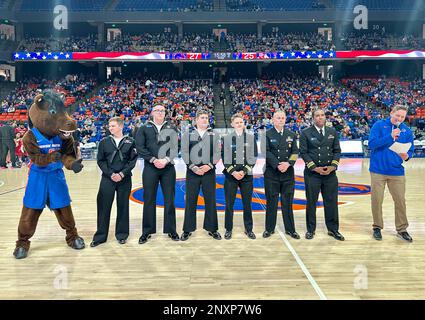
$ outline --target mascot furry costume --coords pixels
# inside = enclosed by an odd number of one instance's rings
[[[66,241],[69,246],[75,249],[81,249],[85,247],[84,240],[78,235],[70,203],[71,201],[62,166],[69,170],[73,170],[76,174],[83,169],[82,159],[77,160],[72,133],[77,127],[76,121],[68,115],[61,95],[52,91],[47,91],[42,94],[37,95],[29,110],[29,121],[32,128],[23,136],[23,145],[31,161],[25,193],[23,201],[23,206],[18,228],[18,240],[13,254],[17,260],[27,257],[30,246],[30,238],[34,235],[39,217],[46,205],[54,212],[60,225],[66,232]]]

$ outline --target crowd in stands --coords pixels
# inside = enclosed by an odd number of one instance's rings
[[[132,78],[114,78],[108,81],[106,85],[101,88],[97,94],[91,97],[86,97],[96,85],[96,81],[89,77],[70,75],[61,80],[49,80],[37,78],[27,79],[19,83],[13,92],[0,99],[1,113],[13,113],[17,110],[26,110],[38,93],[46,89],[52,89],[63,93],[67,97],[65,103],[67,105],[78,102],[76,109],[72,116],[77,120],[80,129],[76,134],[82,143],[97,142],[107,134],[107,122],[110,117],[121,116],[125,121],[125,133],[131,134],[135,127],[147,121],[150,109],[154,104],[161,103],[169,110],[168,117],[178,127],[189,125],[194,118],[196,111],[200,108],[210,110],[210,125],[214,127],[214,109],[213,102],[212,81],[200,79],[170,80],[169,76],[157,76],[149,79],[139,76]]]
[[[231,80],[230,90],[233,108],[232,113],[242,113],[250,128],[255,130],[272,127],[271,118],[275,109],[286,108],[288,127],[296,133],[311,125],[311,112],[315,107],[327,108],[328,123],[336,128],[340,135],[341,139],[367,139],[370,129],[374,122],[384,117],[384,110],[374,107],[372,103],[363,103],[349,90],[339,85],[335,85],[329,82],[313,76],[300,77],[282,76],[278,75],[268,79],[235,79]]]
[[[261,11],[261,7],[259,5],[254,3],[250,0],[226,0],[226,6],[228,11]]]
[[[213,49],[214,40],[213,36],[208,34],[185,34],[180,38],[176,33],[146,33],[139,35],[123,35],[117,39],[108,43],[106,46],[106,51],[136,51],[159,52],[167,51],[178,52],[209,52]]]
[[[323,1],[317,0],[226,0],[226,6],[228,11],[283,11],[306,10],[318,10],[326,8]]]
[[[142,0],[144,1],[136,0],[119,0],[115,8],[116,11],[148,11],[171,12],[184,12],[207,11],[213,11],[213,0]]]
[[[425,107],[425,81],[418,79],[414,80],[396,79],[344,79],[340,82],[332,83],[312,75],[308,76],[273,74],[266,75],[260,79],[232,79],[229,83],[232,113],[242,113],[249,127],[256,132],[260,129],[266,129],[272,126],[271,119],[273,112],[279,108],[285,108],[287,115],[287,126],[296,133],[311,125],[311,113],[314,108],[321,107],[327,110],[328,123],[338,131],[341,139],[367,139],[372,125],[378,120],[387,117],[390,107],[396,104],[408,104],[411,108],[410,114],[414,114],[416,109]],[[198,109],[202,108],[210,111],[210,125],[214,128],[214,112],[212,79],[196,79],[176,80],[169,74],[145,76],[139,74],[132,77],[114,76],[93,95],[93,90],[97,84],[93,77],[81,75],[68,75],[65,79],[53,80],[34,78],[22,80],[11,94],[0,99],[1,113],[10,113],[19,110],[26,110],[40,90],[52,89],[65,93],[67,105],[74,104],[73,117],[77,120],[79,129],[74,136],[84,145],[91,144],[95,147],[97,142],[108,134],[107,123],[108,119],[117,115],[124,119],[125,126],[124,133],[132,135],[136,127],[147,121],[151,107],[156,104],[162,104],[167,108],[169,120],[179,128],[183,128],[191,124]],[[414,133],[418,140],[425,138],[423,131],[418,130]]]
[[[186,52],[207,52],[220,51],[239,52],[243,51],[247,52],[303,50],[336,50],[335,40],[331,42],[322,35],[316,32],[277,32],[265,33],[260,37],[255,33],[235,33],[229,32],[216,36],[211,33],[186,33],[181,37],[171,32],[153,32],[155,33],[124,34],[111,41],[107,42],[102,49],[98,44],[97,35],[89,35],[85,37],[74,36],[65,38],[42,38],[30,37],[23,40],[18,47],[18,51],[77,51],[136,51],[159,52],[163,51]],[[421,50],[425,49],[425,40],[411,34],[401,35],[380,31],[373,32],[353,32],[340,36],[341,46],[340,50],[379,50],[400,49]]]
[[[147,33],[140,35],[130,35],[126,34],[110,42],[106,46],[106,51],[142,51],[157,52],[164,51],[187,52],[200,52],[223,51],[223,46],[218,49],[214,46],[216,41],[219,45],[225,45],[224,49],[229,52],[252,51],[278,51],[301,50],[336,50],[335,45],[330,41],[326,40],[324,36],[320,34],[312,32],[298,33],[274,33],[264,34],[261,38],[254,34],[230,33],[217,36],[205,33],[195,34],[185,34],[181,39],[177,34],[171,33]]]
[[[75,36],[62,38],[57,38],[53,37],[45,38],[31,37],[25,38],[19,46],[17,51],[27,51],[31,52],[44,51],[63,51],[76,52],[80,51],[84,52],[89,51],[96,51],[98,42],[96,35],[89,35],[86,37],[79,37]]]
[[[111,1],[107,0],[63,0],[59,2],[56,0],[19,0],[21,1],[16,1],[20,11],[31,12],[48,11],[52,12],[57,4],[61,4],[66,5],[69,11],[99,11],[105,9],[106,5]]]
[[[138,52],[142,51],[151,52],[161,52],[165,51],[178,52],[210,52],[215,51],[214,45],[216,40],[219,44],[226,44],[226,50],[231,52],[250,51],[278,51],[301,50],[335,50],[335,46],[331,41],[327,41],[323,35],[314,32],[296,33],[274,33],[264,34],[260,38],[256,34],[228,33],[227,35],[215,36],[213,34],[203,33],[196,34],[192,33],[185,34],[181,37],[174,33],[164,32],[158,33],[145,33],[137,35],[124,34],[111,41],[106,43],[104,50],[110,52],[128,51],[133,52]],[[92,35],[85,37],[73,37],[57,39],[51,38],[26,38],[19,46],[18,51],[72,51],[76,52],[81,51],[96,51],[98,49],[98,42],[96,36]]]
[[[407,0],[353,0],[349,1],[343,0],[330,0],[332,6],[340,10],[345,10],[352,11],[355,6],[360,4],[366,6],[370,10],[420,10],[420,7],[416,6],[423,1]]]
[[[425,107],[425,80],[421,79],[412,79],[386,78],[388,79],[378,78],[371,79],[366,78],[364,79],[344,79],[343,83],[353,90],[360,92],[368,98],[374,105],[380,105],[389,110],[393,105],[398,104],[409,105],[409,113],[414,113],[417,108]]]
[[[344,34],[341,39],[342,44],[346,50],[379,50],[400,49],[417,50],[425,48],[425,40],[418,37],[414,37],[413,35],[399,35],[391,33],[381,31],[379,32],[358,32],[354,33]]]
[[[199,34],[185,34],[181,39],[177,34],[171,33],[147,33],[140,35],[124,35],[108,43],[106,47],[106,51],[147,51],[156,52],[160,51],[203,52],[209,52],[214,51],[214,45],[215,41],[226,46],[226,51],[234,52],[245,51],[278,51],[301,50],[335,50],[335,46],[331,41],[327,41],[323,35],[312,32],[299,33],[269,33],[259,37],[255,34],[230,33],[217,36],[205,33]],[[218,51],[222,51],[222,46]]]
[[[81,129],[80,135],[82,144],[98,141],[107,134],[107,120],[114,116],[121,116],[124,120],[125,128],[124,133],[131,135],[135,127],[140,125],[148,120],[151,107],[156,104],[163,104],[168,111],[168,117],[171,122],[180,128],[189,125],[195,116],[196,110],[202,108],[211,111],[210,123],[213,127],[214,119],[214,112],[212,86],[211,80],[193,79],[184,80],[154,79],[139,77],[132,78],[115,78],[111,80],[93,97],[79,103],[76,111],[73,115]]]
[[[63,79],[55,80],[51,80],[40,78],[31,78],[19,81],[14,91],[4,97],[0,97],[0,103],[1,113],[13,113],[17,110],[26,110],[31,104],[35,96],[40,92],[44,90],[51,89],[63,93],[65,98],[65,104],[70,105],[79,100],[91,92],[96,85],[96,79],[93,77],[81,74],[82,75],[69,75]]]
[[[352,12],[354,7],[360,4],[365,6],[370,10],[420,10],[416,4],[415,0],[406,0],[408,1],[398,0],[329,0],[326,1],[322,0],[226,0],[227,10],[230,11],[283,11],[306,10],[320,10],[328,8],[342,10],[347,10]]]
[[[220,37],[219,41],[227,43],[228,47],[228,51],[235,52],[247,51],[249,52],[264,51],[268,52],[275,51],[304,50],[335,50],[334,44],[330,41],[326,40],[324,36],[316,32],[307,32],[301,33],[273,33],[265,34],[261,37],[259,37],[255,34],[229,33],[226,35]]]
[[[178,11],[182,12],[186,12],[205,11],[213,11],[213,1],[211,0],[197,0],[195,4],[191,5],[189,5],[184,8],[179,9]],[[183,0],[168,0],[168,2],[175,2],[177,3]]]

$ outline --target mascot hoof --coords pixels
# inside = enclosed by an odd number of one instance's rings
[[[26,250],[22,247],[18,247],[14,250],[13,255],[14,255],[16,259],[23,259],[27,257],[28,251]]]
[[[71,166],[71,168],[74,172],[75,173],[80,173],[84,166],[82,163],[82,159],[80,159],[75,161],[74,161]]]
[[[80,250],[85,248],[85,244],[83,238],[79,237],[77,238],[73,241],[71,246],[73,249]]]

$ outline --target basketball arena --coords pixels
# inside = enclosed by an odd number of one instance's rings
[[[0,0],[0,295],[0,299],[223,300],[298,300],[425,299],[425,236],[425,3],[421,0],[117,0]],[[267,202],[264,168],[268,158],[261,148],[252,171],[252,230],[257,239],[247,237],[244,222],[244,208],[240,190],[235,197],[232,237],[225,240],[226,184],[225,165],[222,158],[215,165],[215,204],[221,241],[213,239],[203,224],[208,202],[203,188],[197,199],[196,226],[188,241],[172,241],[163,228],[167,198],[160,187],[156,196],[156,230],[146,243],[140,241],[147,191],[142,174],[149,162],[139,154],[132,174],[129,200],[129,236],[121,243],[115,239],[117,200],[113,203],[108,241],[90,246],[98,225],[98,193],[103,172],[98,163],[100,142],[111,134],[107,122],[116,116],[122,119],[124,135],[136,140],[140,129],[151,121],[153,106],[165,106],[166,119],[179,133],[195,124],[200,109],[208,113],[208,126],[220,137],[232,131],[232,115],[239,114],[248,132],[258,138],[259,132],[273,129],[276,110],[285,110],[285,129],[293,132],[301,151],[301,136],[313,123],[316,109],[324,110],[327,130],[335,130],[341,149],[336,168],[339,229],[346,241],[337,241],[329,235],[324,213],[327,202],[320,196],[317,203],[317,225],[313,239],[306,239],[306,213],[308,205],[305,171],[311,166],[298,151],[293,165],[294,185],[292,207],[297,239],[288,235],[282,219],[282,202],[278,206],[276,227],[272,236],[264,237]],[[47,91],[60,94],[66,113],[75,121],[77,129],[61,132],[66,135],[72,132],[76,158],[82,160],[82,171],[66,163],[63,169],[78,233],[85,242],[85,249],[73,250],[55,213],[47,207],[41,213],[26,259],[14,259],[14,252],[27,195],[30,175],[34,174],[32,154],[25,147],[25,135],[39,124],[29,117],[30,110]],[[372,181],[370,169],[375,161],[371,135],[373,126],[392,117],[399,105],[406,107],[405,120],[392,129],[412,133],[412,142],[408,160],[401,163],[405,174],[405,201],[410,241],[400,237],[396,199],[387,187],[384,191],[382,241],[376,241],[372,211]],[[176,230],[179,236],[183,233],[188,190],[187,166],[180,150],[173,161],[176,173],[174,198]],[[59,111],[49,109],[50,117]]]

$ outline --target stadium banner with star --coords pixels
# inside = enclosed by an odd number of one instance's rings
[[[247,61],[260,60],[264,61],[283,60],[355,60],[360,59],[364,60],[373,59],[425,59],[425,50],[370,50],[348,51],[336,51],[318,50],[316,51],[304,50],[302,51],[265,52],[207,53],[186,53],[154,52],[14,52],[12,57],[14,61],[97,61],[167,61],[171,60],[196,61]]]

